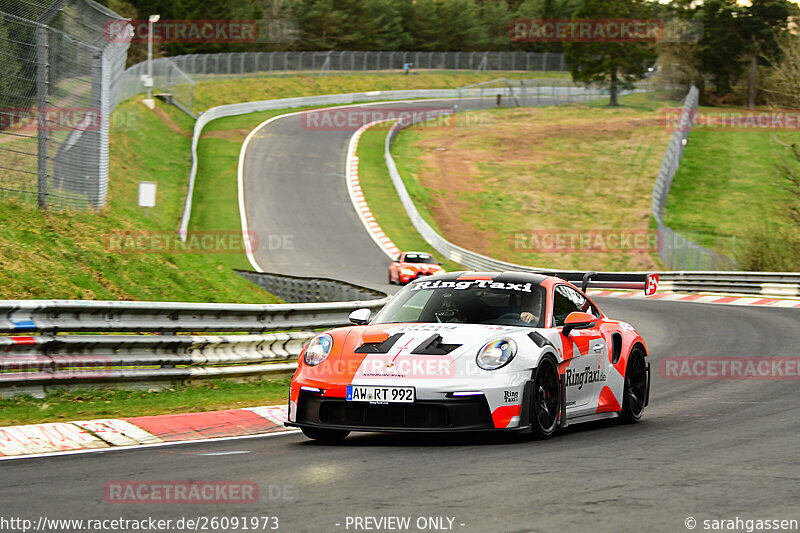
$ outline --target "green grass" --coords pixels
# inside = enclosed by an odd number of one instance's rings
[[[477,252],[506,261],[549,268],[611,270],[651,269],[661,267],[656,253],[583,252],[541,253],[518,243],[517,236],[529,236],[538,231],[566,231],[647,232],[650,226],[650,201],[653,185],[670,133],[661,127],[650,96],[634,95],[622,98],[623,107],[610,108],[599,105],[577,105],[530,109],[497,109],[468,112],[462,116],[463,126],[450,129],[415,127],[402,131],[392,150],[419,212],[450,241]],[[387,175],[384,187],[392,187]],[[379,208],[372,208],[378,218],[381,214]]]
[[[317,95],[372,91],[455,88],[505,77],[509,79],[565,79],[569,77],[569,73],[559,72],[503,72],[495,71],[482,73],[463,71],[419,71],[415,75],[407,76],[397,73],[357,74],[347,74],[322,76],[310,75],[240,77],[200,81],[196,84],[194,94],[196,109],[203,110],[219,105],[249,101]]]
[[[221,259],[225,255],[214,253],[158,253],[123,250],[110,239],[119,232],[144,232],[165,239],[175,236],[182,211],[190,163],[189,156],[190,138],[175,132],[157,115],[146,110],[139,100],[122,103],[112,118],[109,204],[99,211],[41,211],[30,203],[9,199],[0,200],[0,288],[5,299],[74,299],[272,303],[278,300],[235,274]],[[148,217],[136,202],[138,180],[156,181],[158,185],[157,207],[150,209]],[[173,108],[161,108],[182,129],[191,130],[192,120]]]
[[[775,166],[780,163],[780,153],[786,151],[776,142],[776,138],[785,143],[800,142],[800,132],[751,129],[716,129],[698,126],[691,133],[667,200],[664,219],[667,225],[690,240],[730,256],[736,253],[734,235],[738,240],[762,223],[784,225],[780,209],[786,193],[777,186],[779,179]],[[719,109],[701,108],[701,112],[720,112]]]
[[[226,381],[204,381],[194,385],[182,385],[163,390],[116,390],[112,389],[62,390],[51,392],[41,399],[28,396],[0,399],[0,426],[107,418],[130,417],[215,410],[281,404],[287,401],[290,378],[287,374],[257,381],[240,382]]]
[[[386,127],[374,127],[367,130],[360,138],[357,153],[359,160],[359,182],[371,211],[380,227],[399,249],[406,251],[421,251],[434,254],[447,271],[465,270],[462,266],[440,256],[418,233],[409,219],[389,178],[384,158],[384,144],[387,133]],[[407,189],[414,192],[413,198],[423,191],[418,187],[414,188],[415,182],[406,182]],[[403,173],[403,176],[411,174]]]
[[[657,111],[663,107],[667,107],[674,108],[682,106],[682,102],[678,97],[681,92],[679,90],[679,94],[675,94],[662,92],[653,92],[639,93],[621,96],[618,101],[620,107],[646,112]],[[600,98],[585,103],[590,107],[607,107],[609,102],[609,98]]]

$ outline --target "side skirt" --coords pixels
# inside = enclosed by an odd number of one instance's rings
[[[616,418],[620,416],[619,412],[605,412],[601,413],[598,413],[569,418],[569,424],[575,424],[594,421],[607,419]]]

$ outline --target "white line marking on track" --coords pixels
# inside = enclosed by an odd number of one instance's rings
[[[239,450],[235,451],[210,452],[193,452],[189,455],[208,456],[223,456],[232,455],[247,454],[252,452],[248,450]]]

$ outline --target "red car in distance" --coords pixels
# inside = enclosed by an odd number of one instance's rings
[[[420,252],[407,252],[399,255],[397,259],[390,264],[389,269],[389,283],[406,284],[422,276],[426,276],[445,272],[445,270],[435,259],[431,254]]]

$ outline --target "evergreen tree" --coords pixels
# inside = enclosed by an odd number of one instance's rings
[[[573,81],[587,83],[608,83],[610,95],[609,106],[618,106],[618,94],[620,90],[633,87],[633,82],[642,79],[656,57],[653,44],[645,42],[594,42],[570,42],[565,45],[565,59],[569,65]],[[575,19],[647,19],[650,14],[649,6],[642,0],[588,0],[575,12]]]

